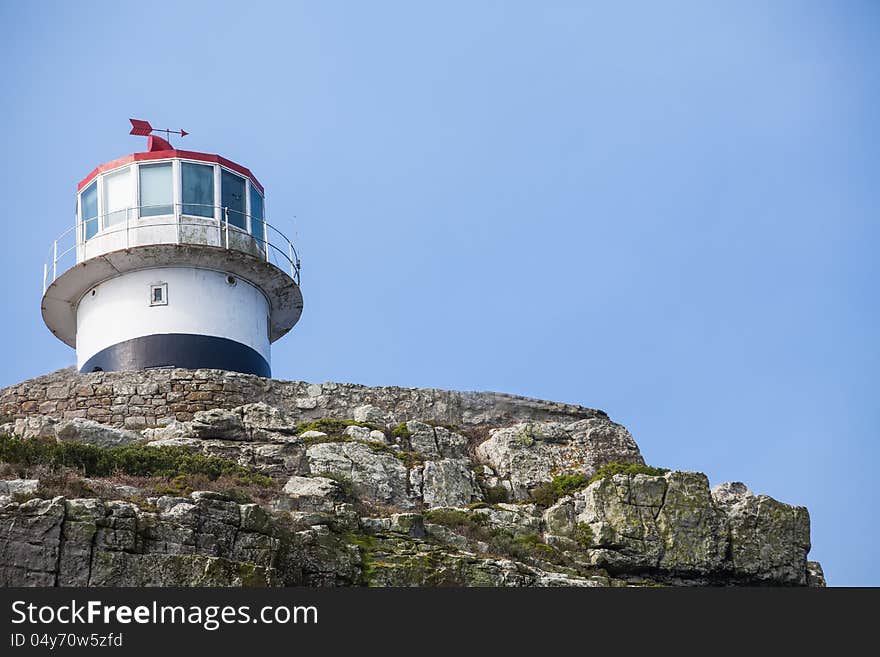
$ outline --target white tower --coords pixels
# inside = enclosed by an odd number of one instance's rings
[[[264,188],[248,169],[217,155],[175,149],[167,140],[149,135],[147,152],[136,153],[99,165],[78,184],[76,224],[54,242],[50,259],[44,269],[42,316],[47,326],[59,339],[76,350],[79,371],[86,372],[170,367],[222,369],[270,377],[270,344],[287,334],[300,318],[303,302],[299,286],[299,259],[290,241],[266,221]],[[132,134],[150,134],[150,124],[133,120]]]

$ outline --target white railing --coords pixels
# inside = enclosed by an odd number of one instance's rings
[[[112,212],[87,219],[66,230],[53,242],[50,255],[43,268],[43,294],[58,275],[79,262],[116,249],[158,243],[197,244],[214,246],[241,251],[262,258],[288,274],[299,285],[301,265],[298,253],[288,238],[278,229],[264,220],[224,207],[190,203],[157,206],[140,206]],[[173,239],[156,238],[156,229],[174,227]],[[94,243],[99,251],[90,255],[88,247]],[[113,246],[101,249],[109,243]]]

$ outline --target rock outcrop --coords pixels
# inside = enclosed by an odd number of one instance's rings
[[[0,390],[0,406],[6,414],[0,467],[0,586],[223,586],[458,585],[521,586],[748,585],[825,586],[821,565],[806,560],[810,549],[809,512],[751,492],[741,483],[724,483],[711,489],[705,474],[647,468],[631,434],[600,411],[503,395],[275,381],[211,370],[80,374],[64,371]],[[29,441],[49,441],[63,452],[71,441],[88,450],[138,450],[126,458],[137,461],[121,480],[89,472],[90,462],[77,468],[22,459]],[[169,472],[166,460],[157,472],[150,453],[213,459],[201,478]],[[231,484],[220,475],[237,472]]]
[[[627,430],[605,418],[598,417],[567,424],[557,422],[520,424],[491,431],[490,438],[476,447],[476,456],[495,470],[498,478],[518,501],[527,499],[530,489],[556,475],[579,472],[592,476],[598,467],[609,462],[644,463],[637,446]]]
[[[162,497],[153,501],[155,507],[145,510],[129,502],[92,499],[33,499],[20,503],[0,500],[0,546],[0,584],[26,586],[146,586],[169,585],[177,582],[195,586],[218,586],[267,585],[277,583],[278,573],[276,566],[283,553],[280,541],[267,514],[257,505],[238,505],[222,495],[202,492],[187,498]]]
[[[703,580],[707,583],[739,580],[750,583],[772,582],[778,584],[807,585],[806,556],[810,549],[809,518],[806,508],[786,505],[766,496],[756,496],[747,491],[732,504],[721,494],[710,491],[708,479],[701,473],[671,472],[662,477],[617,475],[603,479],[560,501],[543,514],[550,544],[558,536],[571,539],[580,531],[586,533],[590,563],[616,571],[661,571],[676,577]],[[742,484],[722,484],[717,491],[733,486],[745,488]]]

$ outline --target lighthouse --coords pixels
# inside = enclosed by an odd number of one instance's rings
[[[132,120],[132,133],[147,136],[147,149],[98,165],[77,186],[75,224],[54,241],[43,274],[42,316],[46,325],[59,340],[76,349],[78,370],[85,372],[165,368],[214,368],[269,377],[271,373],[270,345],[290,331],[302,315],[299,258],[291,241],[268,221],[266,214],[266,190],[249,169],[220,155],[177,149],[144,121]]]

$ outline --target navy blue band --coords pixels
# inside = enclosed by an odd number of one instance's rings
[[[129,340],[107,347],[90,358],[81,368],[81,372],[132,370],[160,367],[176,367],[190,369],[211,368],[256,375],[269,378],[271,374],[269,363],[253,348],[230,339],[192,334],[155,334]]]

